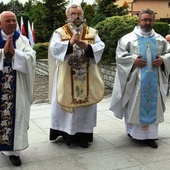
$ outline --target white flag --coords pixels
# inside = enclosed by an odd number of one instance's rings
[[[31,46],[34,46],[35,43],[34,42],[32,34],[32,31],[29,20],[28,21],[28,38],[30,42]]]
[[[17,21],[17,26],[16,30],[20,35],[21,33],[21,31],[18,23]]]

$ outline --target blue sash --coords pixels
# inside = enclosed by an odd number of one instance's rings
[[[5,57],[4,62],[4,66],[2,71],[0,71],[0,151],[11,151],[13,150],[14,142],[15,121],[15,114],[16,86],[16,71],[12,69],[12,59],[7,60]],[[14,48],[16,47],[15,43],[17,39],[18,39],[20,35],[15,30],[13,37],[13,42]],[[0,30],[0,49],[4,48],[6,41],[2,39],[1,31],[1,27]]]
[[[158,81],[158,70],[157,68],[152,66],[152,62],[156,59],[157,51],[156,40],[155,36],[153,36],[149,38],[145,38],[138,36],[137,35],[138,38],[139,50],[142,57],[141,59],[145,60],[147,63],[147,65],[145,67],[141,68],[141,91],[140,110],[140,124],[152,124],[156,122],[157,103],[157,99]]]

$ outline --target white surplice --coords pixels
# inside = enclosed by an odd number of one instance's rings
[[[117,118],[121,119],[125,116],[126,132],[136,139],[158,139],[158,124],[164,121],[165,104],[166,96],[168,81],[168,76],[170,69],[170,46],[164,38],[153,30],[151,32],[149,36],[155,36],[157,45],[156,50],[157,48],[157,54],[160,55],[164,65],[164,69],[162,71],[160,66],[158,69],[158,75],[159,79],[158,83],[157,104],[156,119],[156,123],[148,126],[140,125],[139,119],[140,99],[140,95],[141,87],[140,89],[141,77],[141,69],[133,67],[135,59],[139,56],[139,49],[137,35],[143,37],[147,36],[142,35],[141,31],[137,25],[134,30],[130,33],[122,37],[118,42],[116,53],[117,70],[115,78],[111,102],[110,106],[110,110],[112,110]]]

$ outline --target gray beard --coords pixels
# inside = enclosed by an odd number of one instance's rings
[[[139,30],[144,37],[149,37],[149,36],[151,33],[151,31],[147,32],[144,32],[141,28],[140,26],[139,29]]]

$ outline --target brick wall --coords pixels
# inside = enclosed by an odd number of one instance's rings
[[[99,64],[98,67],[99,65],[99,69],[101,73],[101,75],[104,81],[106,87],[108,88],[112,88],[114,83],[114,79],[116,70],[116,66],[115,64],[107,65]],[[46,59],[39,59],[41,60],[37,60],[36,67],[36,74],[47,76],[48,76],[48,60]]]

